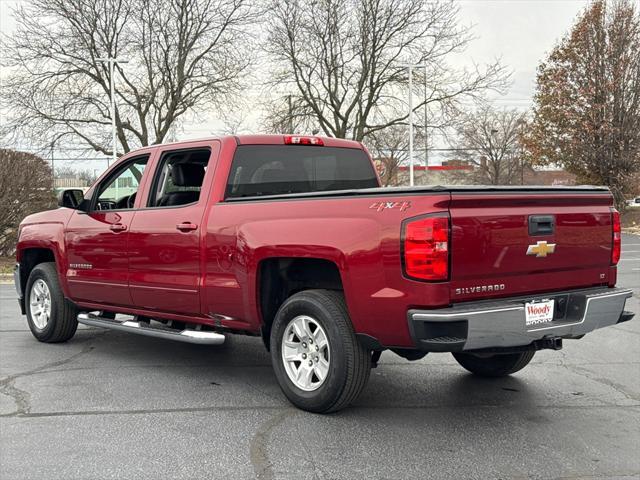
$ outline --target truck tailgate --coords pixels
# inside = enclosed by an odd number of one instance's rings
[[[566,192],[548,191],[520,193],[516,191],[486,192],[452,192],[450,208],[452,230],[451,243],[451,302],[564,290],[609,284],[610,275],[615,275],[615,269],[610,269],[612,244],[612,197],[607,191],[579,192],[568,190]]]

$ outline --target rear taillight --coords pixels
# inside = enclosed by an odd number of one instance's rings
[[[447,213],[441,213],[406,221],[403,225],[403,249],[404,271],[406,276],[413,279],[433,281],[443,281],[448,279],[449,275],[449,218]]]
[[[612,243],[611,264],[616,266],[619,261],[621,254],[621,230],[620,215],[618,211],[612,208]]]
[[[324,146],[323,142],[321,138],[308,136],[284,136],[284,143],[287,145],[309,145]]]

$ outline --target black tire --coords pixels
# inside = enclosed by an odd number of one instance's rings
[[[480,356],[464,353],[453,353],[454,357],[459,364],[467,370],[474,374],[485,377],[501,377],[509,375],[522,369],[530,362],[536,352],[532,350],[519,353],[503,354],[497,354],[489,356]]]
[[[55,263],[40,263],[31,272],[27,281],[25,292],[25,298],[27,317],[29,327],[34,337],[41,342],[50,343],[55,343],[67,341],[73,337],[77,329],[77,316],[78,312],[76,307],[64,297],[59,281]],[[31,311],[30,296],[33,285],[38,280],[43,280],[46,284],[49,290],[51,306],[51,314],[44,328],[38,328],[34,322]]]
[[[371,367],[371,352],[362,345],[355,336],[343,295],[337,292],[326,290],[307,290],[289,297],[278,310],[271,329],[270,340],[272,362],[279,385],[289,401],[299,408],[308,411],[318,413],[328,413],[337,411],[346,407],[358,397],[368,381]],[[296,387],[287,374],[281,352],[283,335],[290,321],[300,315],[307,315],[317,321],[326,333],[331,355],[327,375],[320,387],[313,391],[305,391]]]

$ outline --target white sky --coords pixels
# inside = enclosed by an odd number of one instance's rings
[[[537,65],[569,29],[577,15],[589,4],[589,0],[456,0],[460,5],[460,20],[466,24],[473,24],[476,40],[472,42],[467,50],[468,58],[480,63],[488,62],[497,57],[513,71],[513,84],[507,94],[499,100],[504,106],[525,107],[530,106],[535,84],[535,78]]]
[[[568,31],[578,13],[588,5],[589,0],[453,0],[460,5],[460,23],[473,26],[473,33],[476,38],[470,45],[465,54],[454,60],[458,66],[487,63],[499,58],[513,73],[513,83],[507,94],[495,99],[498,105],[524,109],[530,108],[534,87],[536,67],[564,33]],[[0,0],[0,30],[4,33],[10,33],[15,25],[11,15],[11,8],[23,0]],[[214,132],[215,122],[210,123],[211,128],[204,127],[201,120],[196,123],[185,124],[181,138],[205,136]],[[249,117],[258,119],[258,115],[253,112]],[[257,125],[248,124],[249,128],[258,129]]]

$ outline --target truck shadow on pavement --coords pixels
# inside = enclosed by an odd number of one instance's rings
[[[289,403],[281,392],[272,371],[270,355],[264,348],[260,338],[229,335],[222,347],[185,344],[95,329],[80,329],[76,338],[91,337],[99,333],[100,337],[92,341],[93,347],[83,360],[78,359],[64,368],[92,371],[111,384],[110,397],[126,393],[131,400],[136,391],[145,398],[160,397],[169,405],[192,404],[191,393],[195,398],[195,404],[212,407],[290,407]],[[515,376],[496,379],[479,378],[467,373],[449,355],[433,354],[418,362],[409,362],[389,352],[385,352],[378,367],[372,370],[369,382],[362,395],[347,412],[358,408],[389,409],[428,409],[480,407],[484,408],[513,407],[535,411],[537,404],[549,404],[550,400],[541,395],[540,386],[528,379],[526,369]]]

